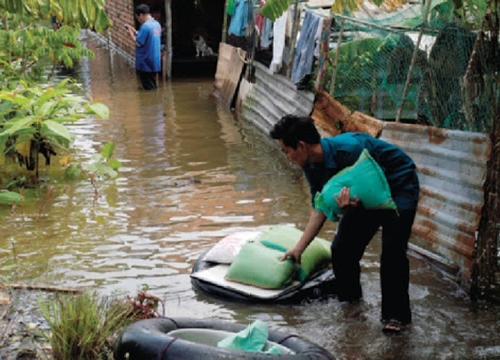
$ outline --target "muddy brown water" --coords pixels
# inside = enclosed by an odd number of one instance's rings
[[[78,76],[86,92],[109,106],[112,114],[108,120],[86,119],[70,127],[76,136],[72,156],[82,162],[88,162],[107,140],[116,142],[115,156],[124,163],[116,180],[98,182],[98,197],[94,198],[94,189],[88,181],[63,181],[61,165],[56,162],[41,173],[47,180],[39,190],[29,190],[37,199],[13,211],[4,207],[0,209],[0,275],[13,283],[96,289],[104,294],[134,295],[146,283],[150,292],[165,301],[165,314],[170,317],[191,317],[232,321],[248,324],[257,319],[267,322],[270,328],[300,335],[324,347],[340,359],[500,359],[500,306],[493,304],[472,304],[461,290],[417,256],[411,256],[411,294],[414,322],[409,331],[402,336],[387,336],[381,333],[379,275],[379,238],[373,240],[362,261],[363,304],[355,306],[342,305],[334,298],[290,305],[241,304],[212,298],[193,291],[189,275],[196,259],[225,235],[240,230],[261,229],[278,224],[292,224],[303,230],[310,211],[308,190],[300,171],[289,164],[272,141],[250,124],[239,121],[213,97],[213,77],[173,79],[152,93],[140,91],[133,69],[116,54],[110,53],[103,44],[88,38],[88,46],[97,53],[95,60],[82,62]],[[331,240],[336,226],[330,222],[320,235]]]

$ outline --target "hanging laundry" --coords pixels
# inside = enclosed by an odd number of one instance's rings
[[[262,49],[266,49],[270,47],[272,45],[273,39],[273,23],[270,19],[266,18],[265,18],[262,32],[261,37],[260,45]]]
[[[231,16],[235,15],[234,14],[235,8],[235,0],[229,0],[227,8],[227,14]]]
[[[259,34],[262,34],[263,29],[265,20],[266,19],[260,12],[261,8],[265,5],[266,1],[264,0],[262,0],[260,1],[259,10],[256,16],[255,23],[256,26],[259,32]]]
[[[311,12],[306,11],[301,31],[296,47],[292,73],[291,75],[291,79],[294,84],[298,84],[305,76],[311,73],[314,59],[314,52],[316,45],[316,38],[318,31],[318,26],[320,22],[320,16],[317,15]]]
[[[286,11],[277,19],[276,19],[273,25],[273,57],[269,69],[271,74],[278,73],[282,66],[283,57],[283,53],[285,45],[285,39],[287,28],[288,11]]]
[[[266,0],[261,0],[258,13],[256,17],[255,24],[259,32],[260,42],[260,49],[268,49],[272,43],[273,36],[272,31],[273,24],[271,20],[265,17],[260,13],[260,9],[266,4]]]
[[[245,34],[248,22],[249,0],[235,0],[234,12],[231,18],[230,27],[229,25],[228,33],[237,36],[244,36]]]

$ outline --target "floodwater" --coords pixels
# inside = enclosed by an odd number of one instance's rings
[[[95,60],[82,62],[78,76],[86,91],[95,99],[109,106],[112,114],[108,120],[87,119],[71,126],[76,139],[71,156],[85,164],[108,140],[116,143],[115,155],[123,164],[118,179],[99,181],[96,189],[87,181],[64,181],[62,166],[56,161],[41,173],[47,180],[39,190],[28,190],[37,199],[12,211],[4,207],[0,209],[0,276],[14,283],[95,289],[105,294],[135,295],[144,285],[165,302],[165,315],[171,317],[191,317],[232,321],[249,324],[257,319],[267,322],[271,329],[298,334],[324,347],[339,359],[489,359],[500,358],[500,309],[499,305],[470,303],[464,293],[418,257],[411,255],[411,294],[414,322],[409,331],[401,336],[386,336],[380,331],[379,238],[372,241],[362,261],[363,304],[345,305],[332,298],[291,305],[239,304],[212,298],[193,292],[189,275],[196,259],[225,235],[235,231],[260,229],[279,224],[292,224],[303,230],[310,211],[308,190],[300,171],[287,163],[275,143],[251,125],[238,120],[213,97],[213,77],[176,79],[163,85],[154,93],[139,91],[133,69],[117,55],[109,53],[103,44],[90,40],[88,46],[96,52]],[[336,226],[330,222],[320,236],[331,240]]]

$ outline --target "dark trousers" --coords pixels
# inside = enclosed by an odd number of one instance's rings
[[[408,290],[409,286],[409,262],[407,256],[407,246],[416,212],[416,209],[396,212],[392,210],[376,210],[354,211],[343,216],[339,224],[336,235],[332,243],[332,261],[337,283],[339,301],[354,301],[362,298],[362,291],[360,281],[360,262],[366,247],[377,231],[382,225],[382,252],[380,262],[380,273],[382,300],[382,321],[397,320],[405,324],[411,322],[411,314]]]
[[[146,72],[138,70],[137,69],[137,74],[141,82],[142,86],[144,90],[155,90],[157,87],[157,73],[155,72]]]

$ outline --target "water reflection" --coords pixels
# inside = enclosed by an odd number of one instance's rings
[[[84,163],[108,141],[116,142],[115,156],[123,162],[118,180],[99,182],[97,200],[94,189],[88,181],[70,182],[61,180],[63,169],[56,165],[44,170],[51,180],[39,190],[31,190],[37,200],[18,208],[12,215],[7,208],[0,209],[0,274],[14,282],[96,288],[105,293],[134,294],[144,283],[165,302],[167,315],[221,319],[249,323],[256,319],[267,321],[271,328],[300,334],[324,346],[341,359],[448,359],[500,357],[498,333],[500,329],[499,308],[495,306],[472,308],[453,284],[447,281],[416,257],[411,258],[411,296],[415,322],[409,334],[394,338],[383,336],[379,322],[380,300],[378,268],[379,240],[372,242],[363,260],[362,282],[366,301],[358,307],[344,306],[334,299],[287,306],[237,304],[207,297],[193,292],[189,276],[192,266],[200,254],[225,235],[231,232],[288,223],[303,229],[309,213],[309,199],[307,187],[299,171],[288,164],[276,146],[252,126],[238,121],[212,97],[214,79],[182,79],[163,84],[156,93],[140,92],[132,67],[97,43],[89,41],[88,45],[96,52],[96,59],[82,65],[80,77],[86,91],[95,99],[106,103],[112,111],[108,121],[87,119],[71,127],[77,137],[73,156]],[[320,235],[331,240],[336,225],[330,223]],[[49,185],[55,190],[47,202]]]

